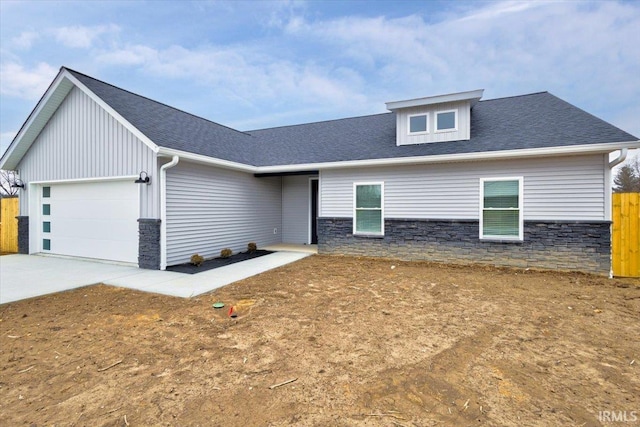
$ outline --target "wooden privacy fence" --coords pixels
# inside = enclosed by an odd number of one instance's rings
[[[19,201],[17,197],[12,197],[10,198],[0,198],[0,252],[5,253],[14,253],[18,252],[18,222],[15,217],[19,215]]]
[[[640,193],[614,193],[612,199],[612,219],[613,223],[612,232],[612,259],[613,275],[621,277],[640,277]]]

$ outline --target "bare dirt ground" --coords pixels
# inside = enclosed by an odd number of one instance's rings
[[[314,256],[190,300],[154,295],[100,285],[0,306],[0,426],[120,426],[436,426],[561,426],[638,425],[634,413],[640,418],[640,281],[635,279],[609,279],[586,275],[336,257]],[[606,420],[599,411],[625,411],[626,422]],[[229,304],[237,306],[238,318],[227,317]],[[217,300],[228,304],[222,311],[211,308]]]

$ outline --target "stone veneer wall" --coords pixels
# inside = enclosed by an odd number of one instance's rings
[[[139,239],[138,262],[139,268],[151,269],[160,270],[160,254],[161,220],[158,219],[138,218],[139,230]]]
[[[16,218],[18,222],[18,253],[23,254],[29,254],[29,216],[17,216]]]
[[[610,275],[611,262],[610,221],[524,221],[524,242],[479,240],[479,222],[475,220],[441,220],[385,219],[385,235],[381,237],[366,237],[352,235],[352,218],[318,218],[318,253],[395,258],[407,260],[423,260],[464,264],[480,263],[501,266],[582,271],[604,275]]]

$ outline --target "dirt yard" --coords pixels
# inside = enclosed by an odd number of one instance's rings
[[[584,275],[334,257],[315,256],[231,285],[210,294],[187,300],[103,286],[91,287],[0,306],[0,426],[64,426],[459,426],[628,426],[640,424],[640,280],[610,279]],[[223,310],[211,308],[216,300],[228,304]],[[237,318],[227,316],[230,304],[237,308]],[[604,410],[626,418],[613,421]]]

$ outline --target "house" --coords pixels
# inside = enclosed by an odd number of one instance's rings
[[[0,160],[1,169],[17,169],[24,184],[20,197],[19,244],[20,253],[47,253],[133,263],[152,270],[186,262],[194,252],[211,258],[227,247],[239,252],[251,241],[261,246],[279,243],[317,244],[320,254],[350,254],[452,262],[588,271],[608,275],[610,270],[611,167],[623,160],[627,149],[640,147],[639,139],[546,92],[483,101],[481,90],[386,103],[389,113],[243,132],[200,118],[63,67]],[[610,162],[608,154],[621,149],[619,158]]]

